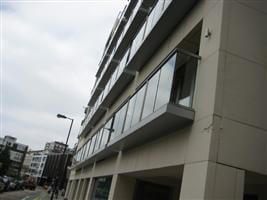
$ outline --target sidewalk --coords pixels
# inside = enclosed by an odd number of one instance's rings
[[[39,196],[34,199],[35,200],[50,200],[51,196],[51,192],[49,195],[47,192],[48,191],[42,191]],[[57,199],[55,197],[55,195],[53,199],[54,200],[60,200],[64,200],[64,197],[61,196],[61,194],[60,192]]]

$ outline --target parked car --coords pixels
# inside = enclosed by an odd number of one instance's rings
[[[36,180],[34,177],[28,177],[24,182],[24,188],[26,189],[35,190],[37,185]]]

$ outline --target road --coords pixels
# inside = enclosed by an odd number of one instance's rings
[[[34,191],[29,190],[19,191],[5,192],[0,194],[0,200],[34,200],[39,196],[42,191],[42,190],[37,189]]]

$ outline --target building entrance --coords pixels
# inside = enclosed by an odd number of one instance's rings
[[[171,195],[171,191],[172,191],[171,187],[161,185],[147,182],[143,181],[138,181],[134,197],[134,200],[170,200]]]

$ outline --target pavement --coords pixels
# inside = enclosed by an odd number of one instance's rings
[[[51,196],[51,193],[49,194],[48,195],[47,191],[43,191],[37,196],[36,196],[32,199],[24,199],[27,200],[50,200]],[[53,200],[64,200],[64,196],[63,198],[60,194],[61,194],[60,191],[57,199],[54,195],[54,197]]]
[[[0,194],[0,200],[50,200],[51,196],[51,192],[49,195],[47,192],[47,191],[41,188],[37,188],[35,191],[27,190],[19,191],[5,192]],[[61,194],[60,192],[57,199],[54,196],[53,200],[60,200],[64,200],[64,196],[63,198],[60,194]]]
[[[24,199],[29,200],[34,198],[40,194],[41,192],[41,190],[37,189],[35,191],[29,190],[14,191],[1,193],[0,196],[0,200],[20,200]]]

